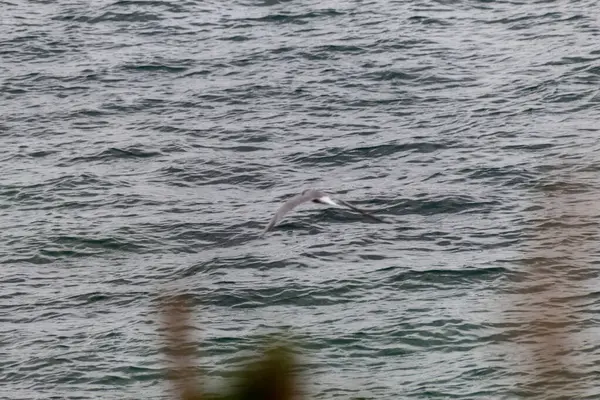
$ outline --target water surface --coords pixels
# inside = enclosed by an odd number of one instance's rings
[[[434,1],[104,1],[0,2],[0,138],[0,263],[0,374],[2,399],[61,398],[84,399],[165,398],[164,359],[155,301],[164,290],[184,291],[195,299],[200,364],[218,388],[233,367],[246,361],[262,334],[289,329],[306,360],[306,388],[314,398],[459,399],[545,397],[570,389],[569,398],[597,398],[599,284],[597,243],[599,171],[600,33],[595,1]],[[318,187],[392,221],[382,225],[345,211],[308,206],[291,213],[277,230],[262,239],[258,236],[282,201],[307,187]],[[542,364],[555,374],[541,386],[535,375]],[[550,347],[561,349],[560,358],[545,354]]]

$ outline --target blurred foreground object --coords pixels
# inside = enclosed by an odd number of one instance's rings
[[[189,331],[192,327],[189,322],[191,308],[187,299],[183,295],[162,299],[161,309],[163,314],[163,322],[166,335],[166,353],[171,364],[167,377],[174,382],[175,397],[184,400],[291,400],[300,398],[295,375],[296,362],[289,349],[284,346],[268,345],[261,358],[253,362],[237,373],[227,392],[220,394],[212,394],[204,393],[198,374],[197,368],[193,367],[192,356],[196,350],[188,335]]]
[[[582,357],[582,350],[589,345],[581,341],[580,333],[587,325],[582,319],[581,311],[586,292],[585,284],[589,277],[589,267],[594,264],[597,251],[598,228],[597,224],[598,208],[597,204],[598,190],[594,185],[587,184],[576,175],[572,176],[553,177],[553,182],[542,186],[535,199],[536,207],[529,217],[530,227],[525,245],[524,266],[524,278],[515,289],[519,295],[514,308],[521,312],[514,312],[509,316],[510,320],[528,328],[522,335],[522,342],[528,347],[530,363],[523,387],[528,395],[539,395],[544,398],[571,399],[587,397],[589,388],[595,386],[589,379],[589,367]]]

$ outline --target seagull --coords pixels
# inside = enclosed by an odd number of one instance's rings
[[[341,208],[346,207],[362,214],[379,222],[387,222],[377,217],[376,217],[365,211],[357,208],[342,200],[336,199],[337,203],[332,200],[328,195],[321,191],[314,189],[306,189],[300,194],[294,196],[284,203],[277,211],[265,229],[263,233],[270,231],[278,222],[280,222],[287,213],[296,207],[306,202],[313,202],[319,204],[323,204]]]

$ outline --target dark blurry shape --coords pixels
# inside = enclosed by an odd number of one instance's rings
[[[193,366],[192,359],[195,349],[187,334],[191,327],[189,323],[191,308],[188,299],[184,296],[175,296],[164,299],[162,307],[167,343],[166,350],[171,366],[167,376],[174,382],[175,397],[184,400],[290,400],[300,397],[296,377],[296,362],[291,352],[286,346],[267,343],[267,349],[259,360],[252,362],[245,368],[237,373],[229,389],[224,394],[205,394],[199,384],[198,373]]]
[[[265,355],[262,359],[250,364],[246,369],[241,372],[237,381],[233,386],[234,391],[230,399],[235,400],[253,400],[257,399],[270,400],[290,400],[296,397],[297,393],[295,394],[294,361],[289,352],[283,347],[276,347],[266,351]]]

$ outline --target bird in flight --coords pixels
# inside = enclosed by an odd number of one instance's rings
[[[364,215],[379,222],[387,222],[377,217],[376,217],[364,210],[357,208],[342,200],[337,199],[334,201],[324,192],[314,189],[306,189],[301,193],[287,200],[277,211],[265,229],[264,234],[274,228],[276,224],[282,220],[286,214],[296,207],[307,202],[313,202],[319,204],[329,205],[341,208],[345,207]]]

